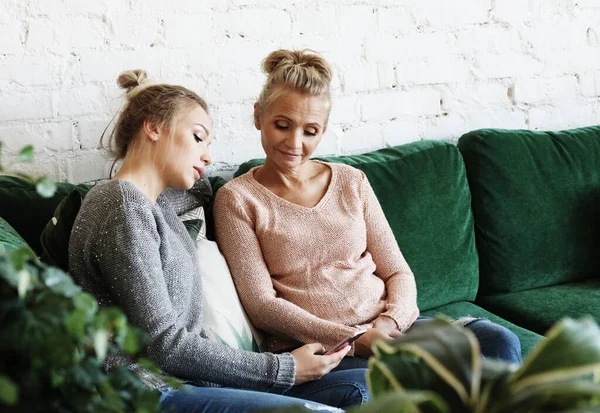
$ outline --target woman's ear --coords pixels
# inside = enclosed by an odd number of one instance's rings
[[[260,116],[261,110],[260,106],[258,102],[257,101],[254,105],[254,123],[255,127],[257,130],[261,130],[260,120]]]
[[[155,123],[145,120],[143,124],[144,136],[154,142],[158,141],[158,140],[160,136],[160,130],[161,128]]]

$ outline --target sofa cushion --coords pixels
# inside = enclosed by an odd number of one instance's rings
[[[344,163],[364,171],[376,194],[402,251],[414,274],[417,282],[419,309],[424,310],[452,302],[464,300],[474,300],[478,287],[478,263],[474,240],[473,221],[470,204],[470,194],[462,158],[456,146],[445,142],[423,141],[406,145],[384,149],[361,155],[321,158],[326,161]],[[262,164],[264,160],[252,160],[240,166],[235,176],[239,176],[255,166]]]
[[[546,331],[555,323],[564,317],[579,318],[588,315],[593,316],[598,323],[600,320],[600,280],[587,280],[578,282],[541,288],[518,292],[483,297],[477,302],[483,307],[526,328],[542,333]]]
[[[460,138],[458,145],[464,157],[473,199],[477,244],[479,252],[482,293],[514,292],[595,277],[600,274],[600,152],[600,126],[557,132],[515,131],[486,129],[471,132]]]
[[[61,201],[54,212],[52,217],[46,225],[40,237],[40,241],[42,252],[40,260],[50,265],[56,266],[68,273],[68,250],[70,237],[73,225],[81,207],[82,197],[78,191],[73,191]]]
[[[25,241],[14,229],[10,224],[0,217],[0,252],[11,252],[17,249],[22,248],[30,248]]]
[[[75,190],[85,195],[92,186],[86,184],[76,185],[65,183],[58,183],[55,195],[50,198],[43,198],[37,192],[35,186],[17,178],[4,176],[0,176],[0,217],[4,218],[24,239],[34,251],[41,253],[41,247],[39,239],[41,233],[47,223],[51,218],[56,208],[63,198],[67,196],[71,191]]]
[[[495,323],[507,328],[517,335],[521,343],[521,347],[523,358],[527,355],[543,337],[535,332],[526,329],[510,322],[472,303],[463,301],[446,305],[423,312],[422,315],[427,316],[434,316],[442,314],[455,319],[465,316],[478,317],[486,318]]]

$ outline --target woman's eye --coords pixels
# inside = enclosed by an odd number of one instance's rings
[[[203,139],[198,136],[198,135],[194,133],[193,135],[196,141],[196,142],[200,143],[198,142],[203,142]]]
[[[275,125],[277,129],[284,130],[288,129],[288,126],[286,125],[276,123]]]
[[[312,131],[306,131],[305,129],[304,133],[307,135],[312,136],[316,136],[317,133]]]

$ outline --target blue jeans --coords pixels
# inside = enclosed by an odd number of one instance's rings
[[[518,337],[511,331],[486,319],[481,318],[477,318],[464,326],[468,329],[472,331],[478,340],[480,345],[482,357],[501,360],[517,364],[522,364],[521,346]],[[342,361],[333,371],[340,371],[348,369],[366,368],[369,360],[359,357],[346,357]],[[432,320],[430,317],[419,317],[413,324],[411,328]]]
[[[366,383],[366,369],[354,369],[338,372],[331,372],[318,380],[294,386],[281,394],[275,394],[267,392],[225,388],[198,387],[186,384],[181,390],[167,390],[162,392],[160,400],[163,412],[182,413],[248,413],[268,409],[279,408],[289,406],[301,406],[323,412],[341,412],[346,408],[367,403],[369,399]]]

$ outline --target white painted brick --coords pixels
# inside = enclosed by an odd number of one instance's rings
[[[493,20],[500,22],[508,23],[514,25],[518,25],[531,19],[531,6],[529,0],[501,0],[494,2],[494,6],[492,13]]]
[[[435,28],[452,27],[471,24],[484,23],[488,21],[488,17],[491,6],[491,0],[455,0],[450,2],[445,0],[423,0],[412,3],[412,12],[418,25],[427,25]]]
[[[523,111],[497,108],[488,108],[487,110],[476,112],[470,112],[465,116],[464,131],[470,131],[478,129],[489,128],[514,129],[527,129],[526,115]]]
[[[309,8],[300,6],[294,13],[292,19],[294,20],[293,27],[294,33],[303,35],[307,34],[316,35],[333,34],[337,31],[338,23],[338,18],[336,14],[336,8],[332,5],[320,5],[316,8]]]
[[[377,29],[377,9],[373,6],[367,5],[365,6],[354,6],[344,7],[340,9],[340,21],[338,33],[346,33],[349,37],[357,39],[361,41],[364,36],[371,33]]]
[[[21,86],[26,86],[47,85],[57,83],[60,70],[56,61],[46,56],[42,59],[35,57],[23,57],[8,59],[0,62],[0,80],[11,81]]]
[[[340,36],[339,34],[334,36],[329,36],[325,38],[315,38],[309,42],[304,41],[297,44],[303,47],[307,47],[315,50],[322,54],[328,62],[343,62],[348,65],[360,64],[364,62],[363,57],[363,44],[348,36]],[[290,46],[284,43],[277,46],[286,48]]]
[[[291,30],[291,16],[286,10],[266,9],[256,9],[245,8],[229,11],[223,14],[219,13],[215,13],[214,19],[219,22],[218,30],[234,38],[240,37],[245,39],[254,40],[264,38],[266,35],[276,37],[285,35]]]
[[[556,130],[567,129],[586,126],[597,125],[599,120],[595,115],[593,106],[589,106],[571,104],[562,106],[541,106],[533,108],[529,111],[529,128],[539,130]]]
[[[108,178],[112,162],[103,151],[98,150],[98,151],[79,153],[77,157],[67,159],[66,172],[68,181],[74,183],[79,183],[101,179]]]
[[[43,18],[31,21],[29,25],[29,32],[26,45],[29,50],[34,51],[47,50],[55,52],[64,52],[64,50],[83,49],[89,49],[101,47],[108,39],[108,35],[106,31],[107,25],[99,18],[81,17],[63,18],[58,26],[53,19]]]
[[[379,8],[377,11],[377,24],[379,32],[386,34],[392,34],[407,33],[414,29],[416,25],[408,7],[394,7],[392,8]]]
[[[423,117],[419,125],[420,134],[424,139],[441,140],[456,140],[465,132],[464,124],[464,120],[461,116],[455,115],[450,115],[446,116]]]
[[[345,154],[354,154],[367,152],[382,147],[383,142],[382,135],[382,125],[377,123],[375,124],[367,124],[353,127],[345,130],[340,140],[342,151]]]
[[[137,45],[150,46],[155,44],[159,41],[161,28],[159,16],[137,16],[128,14],[120,14],[110,19],[110,23],[114,31],[114,38],[111,43],[129,46],[130,45]],[[182,19],[181,24],[182,26],[188,22]],[[196,19],[196,31],[200,27]],[[174,41],[173,45],[178,45]]]
[[[419,128],[416,120],[394,120],[396,121],[386,122],[383,127],[383,140],[385,146],[394,146],[401,145],[420,140]]]
[[[237,39],[228,43],[212,45],[210,49],[204,50],[199,47],[194,47],[186,50],[188,58],[187,61],[187,69],[189,74],[195,74],[204,76],[208,73],[222,73],[225,71],[231,71],[252,70],[258,73],[261,69],[261,62],[268,54],[276,49],[273,45],[267,42],[250,42],[243,39]]]
[[[579,88],[576,76],[568,76],[563,78],[553,79],[529,79],[517,81],[514,87],[514,95],[517,102],[532,104],[541,103],[562,102],[566,100],[574,100],[579,93]]]
[[[468,82],[472,80],[471,66],[469,62],[452,57],[446,56],[441,56],[417,62],[407,62],[398,64],[396,68],[397,84],[413,83],[419,85],[428,84],[447,83]]]
[[[16,126],[0,127],[0,140],[2,143],[2,154],[17,154],[24,146],[32,145],[39,151],[44,145],[43,138],[38,133],[34,133],[29,125],[20,125]]]
[[[150,49],[151,50],[107,53],[103,52],[94,52],[82,54],[81,59],[81,66],[82,76],[84,81],[107,81],[116,84],[117,77],[122,71],[136,69],[142,69],[146,71],[150,77],[155,79],[160,77],[161,61],[164,53],[162,50]]]
[[[111,12],[115,13],[127,9],[127,2],[120,0],[83,0],[79,1],[59,0],[28,0],[27,3],[29,13],[34,16],[43,15],[52,15],[52,16],[68,14],[93,14],[98,15],[104,13]]]
[[[315,157],[319,157],[333,155],[340,153],[340,143],[338,139],[339,134],[338,136],[335,132],[336,127],[329,124],[327,129],[315,151],[312,156]]]
[[[56,116],[67,116],[89,114],[99,114],[104,113],[107,109],[107,105],[105,92],[101,89],[95,86],[87,86],[77,89],[64,90],[54,93],[55,111]]]
[[[396,86],[396,75],[395,68],[390,64],[378,64],[377,67],[379,83],[379,87],[382,89],[388,89],[392,88]]]
[[[172,47],[193,46],[197,47],[199,42],[206,38],[211,39],[214,32],[213,27],[213,17],[212,13],[206,12],[199,14],[179,14],[166,16],[164,19],[165,39]],[[197,53],[202,55],[206,54],[201,50],[197,50]]]
[[[579,86],[582,95],[588,97],[592,97],[600,95],[600,89],[597,93],[596,84],[596,73],[592,72],[588,72],[578,76]],[[598,81],[600,81],[600,73],[598,76]],[[600,85],[600,83],[597,84]]]
[[[32,93],[26,94],[0,97],[0,122],[10,120],[21,120],[43,118],[51,118],[53,114],[51,97],[44,93]]]
[[[468,56],[476,52],[499,53],[504,53],[512,51],[521,50],[526,51],[527,47],[521,39],[517,30],[511,27],[505,27],[499,26],[488,25],[484,26],[474,26],[456,31],[456,49],[460,52]]]
[[[55,123],[29,124],[0,128],[0,141],[4,142],[3,151],[14,154],[19,152],[25,145],[33,145],[37,153],[43,153],[45,148],[54,151],[64,151],[73,149],[73,143],[72,126],[70,122],[65,122],[61,123]]]
[[[332,109],[329,121],[330,124],[349,124],[358,122],[360,119],[360,109],[357,95],[352,95],[350,96],[342,96],[333,98]]]
[[[61,181],[65,178],[62,173],[61,166],[62,162],[57,154],[40,154],[37,156],[34,155],[34,162],[30,163],[14,163],[11,168],[13,171],[23,173],[36,178],[47,176],[57,181]],[[9,160],[10,163],[16,162],[14,158]]]
[[[18,53],[22,51],[22,46],[19,26],[15,23],[11,22],[10,23],[0,24],[0,55],[5,54],[14,54]]]
[[[345,70],[342,76],[343,80],[343,90],[346,94],[351,93],[377,90],[379,88],[378,69],[377,65],[372,64],[370,65],[354,66]]]
[[[365,38],[365,54],[367,61],[374,62],[401,62],[407,59],[414,59],[431,56],[434,57],[442,54],[446,54],[453,50],[455,46],[454,38],[448,33],[442,32],[430,33],[402,35],[397,37],[390,35],[381,35],[369,36]]]
[[[544,69],[544,64],[533,57],[529,55],[518,53],[508,53],[498,54],[478,53],[474,69],[477,76],[482,79],[489,78],[517,77],[530,76],[541,73]]]
[[[389,120],[396,117],[407,116],[431,115],[438,114],[440,110],[440,95],[438,91],[428,89],[405,92],[390,92],[361,96],[361,104],[362,120],[369,121],[374,121]]]
[[[567,73],[569,74],[574,73],[598,70],[598,62],[599,48],[585,47],[577,47],[572,49],[549,51],[539,57],[544,62],[545,68],[544,72],[556,75]]]
[[[467,84],[456,84],[445,87],[442,96],[442,110],[452,112],[478,112],[482,110],[489,110],[492,108],[507,107],[511,107],[512,103],[508,96],[508,87],[500,83],[494,83],[474,84],[471,83]]]
[[[250,99],[255,100],[260,93],[263,81],[263,77],[260,74],[244,72],[240,73],[223,75],[215,75],[209,79],[210,88],[206,92],[206,99],[210,102],[237,102]]]
[[[110,118],[99,120],[86,120],[78,121],[76,126],[80,149],[96,149],[100,148],[100,139],[104,130],[109,124]],[[108,145],[110,134],[114,127],[114,122],[112,122],[106,132],[104,138],[103,144],[107,147]]]

